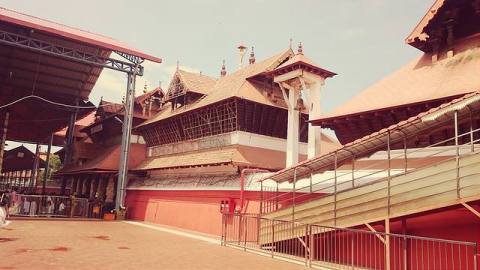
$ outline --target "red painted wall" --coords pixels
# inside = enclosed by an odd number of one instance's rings
[[[126,202],[128,209],[128,219],[139,220],[155,223],[163,224],[220,236],[221,234],[222,213],[220,211],[220,205],[222,200],[233,200],[237,206],[239,203],[239,191],[203,191],[199,190],[193,191],[161,191],[127,190]],[[249,213],[258,213],[260,192],[245,191],[245,211]]]

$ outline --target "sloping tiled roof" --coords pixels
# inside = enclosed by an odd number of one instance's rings
[[[453,57],[441,59],[433,64],[431,60],[431,55],[426,54],[416,59],[380,81],[367,88],[351,99],[331,112],[321,117],[314,122],[331,119],[389,108],[396,108],[412,104],[416,104],[450,97],[454,97],[475,91],[480,89],[480,78],[479,74],[480,66],[480,36],[471,38],[466,39],[456,45],[456,53]]]
[[[99,154],[81,166],[76,165],[66,166],[56,174],[68,174],[92,172],[98,171],[105,172],[114,172],[118,171],[121,148],[120,144],[108,147],[102,147],[95,144],[90,144],[94,147],[100,149],[98,152]],[[146,151],[146,146],[142,144],[131,144],[130,153],[128,164],[129,169],[133,168],[137,166],[145,159]]]
[[[428,24],[432,18],[436,15],[439,8],[443,6],[445,0],[436,0],[424,16],[416,26],[408,37],[405,39],[406,43],[411,43],[416,39],[418,39],[424,41],[428,38],[428,34],[424,33],[424,29]]]
[[[208,94],[213,88],[217,80],[213,78],[208,76],[197,73],[194,73],[179,69],[177,72],[188,91],[194,92],[202,94]]]
[[[260,74],[271,72],[279,65],[293,55],[293,51],[289,49],[264,60],[240,69],[233,73],[220,78],[216,83],[212,91],[207,95],[191,105],[187,105],[182,108],[173,111],[167,107],[167,108],[142,124],[141,126],[147,125],[182,113],[201,108],[214,103],[233,97],[237,97],[267,105],[279,107],[279,104],[273,102],[262,93],[256,83],[247,79]]]
[[[275,170],[279,170],[285,166],[285,152],[246,146],[234,145],[234,146],[196,151],[148,158],[134,170],[147,170],[173,168],[201,166],[215,165],[230,164],[249,167]],[[305,156],[301,156],[301,160],[305,160]]]
[[[288,69],[300,65],[305,66],[309,68],[309,70],[314,71],[314,72],[327,78],[335,76],[337,74],[322,68],[318,65],[314,63],[311,59],[307,58],[303,53],[297,53],[287,61],[276,68],[275,71],[279,71]]]
[[[0,7],[0,20],[25,27],[28,29],[34,29],[39,31],[43,31],[51,35],[56,35],[88,44],[98,46],[113,51],[117,51],[125,53],[158,63],[162,63],[161,59],[142,52],[124,43],[104,35],[97,34],[61,24],[22,13]]]
[[[140,104],[144,102],[145,100],[158,93],[162,96],[164,95],[163,91],[161,87],[158,87],[150,91],[148,91],[148,92],[136,97],[135,99],[135,103]]]
[[[82,118],[77,120],[75,123],[75,134],[74,136],[78,137],[82,137],[80,130],[89,125],[95,121],[95,116],[96,112],[92,110],[92,112],[88,114]],[[54,133],[54,136],[63,137],[61,138],[66,137],[66,135],[68,127],[64,127],[64,128]]]

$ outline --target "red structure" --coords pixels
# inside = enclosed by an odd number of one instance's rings
[[[296,55],[289,49],[261,61],[256,61],[252,51],[250,64],[228,75],[224,64],[220,73],[220,79],[177,69],[165,96],[164,109],[134,129],[145,138],[147,149],[147,159],[134,169],[137,175],[129,180],[126,199],[129,218],[170,225],[216,235],[221,235],[221,222],[223,213],[246,213],[259,212],[261,197],[259,180],[263,174],[280,170],[285,167],[287,127],[287,111],[281,90],[273,81],[273,71]],[[300,121],[300,157],[303,161],[306,157],[307,125],[308,115],[304,109]],[[340,146],[337,141],[324,134],[322,138],[325,152],[330,151]],[[275,192],[275,187],[271,186],[271,191]]]

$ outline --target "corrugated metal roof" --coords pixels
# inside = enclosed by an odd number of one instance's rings
[[[98,46],[113,51],[118,51],[142,58],[154,62],[161,63],[161,59],[151,55],[142,52],[122,42],[106,36],[93,33],[79,29],[29,15],[0,7],[0,21],[3,21],[41,31],[88,44]]]
[[[344,163],[350,161],[353,155],[358,159],[369,155],[385,147],[387,140],[387,134],[390,133],[390,137],[391,143],[402,141],[407,136],[427,131],[437,124],[451,118],[452,112],[444,109],[450,106],[455,106],[460,103],[465,103],[465,100],[472,99],[474,103],[469,103],[471,107],[468,109],[461,109],[468,112],[475,107],[480,107],[480,103],[478,99],[480,92],[471,93],[423,113],[391,126],[378,132],[373,133],[355,141],[347,144],[337,150],[313,159],[308,160],[301,162],[295,166],[282,170],[262,180],[271,179],[278,182],[292,181],[296,170],[297,180],[307,176],[311,173],[321,173],[325,171],[333,170],[335,162],[335,155],[337,158],[337,165],[340,166]],[[442,110],[446,112],[441,115],[436,115],[436,120],[426,121],[421,120],[427,116],[434,114]]]

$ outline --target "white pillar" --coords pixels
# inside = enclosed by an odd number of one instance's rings
[[[309,120],[318,119],[320,115],[321,86],[323,85],[323,81],[321,82],[316,82],[309,85],[308,94],[308,98]],[[308,159],[312,159],[316,156],[320,155],[321,147],[321,128],[318,126],[313,126],[310,122],[308,125],[308,147],[307,149]]]
[[[288,114],[287,142],[286,167],[290,167],[298,163],[299,151],[299,111],[295,109],[297,101],[299,95],[299,91],[295,91],[294,89],[289,90],[288,101],[289,105]]]

